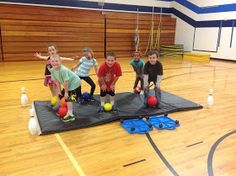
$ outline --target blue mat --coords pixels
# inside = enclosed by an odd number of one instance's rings
[[[151,124],[153,126],[159,130],[163,130],[165,129],[169,130],[173,130],[177,128],[180,125],[179,122],[180,121],[174,120],[166,116],[152,116],[148,118],[147,122]]]
[[[130,120],[125,120],[121,122],[121,126],[127,131],[131,134],[137,133],[139,134],[143,134],[147,133],[152,130],[153,130],[152,125],[149,124],[145,121],[141,119],[128,119]]]

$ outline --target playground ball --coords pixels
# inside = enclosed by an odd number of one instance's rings
[[[60,117],[64,117],[67,113],[67,108],[68,107],[63,106],[59,107],[59,108],[57,112],[58,113]]]
[[[111,103],[105,103],[104,105],[104,109],[107,113],[108,112],[112,110],[112,106]]]
[[[82,95],[82,97],[84,101],[88,101],[90,98],[90,94],[88,92],[84,92]]]
[[[53,106],[57,104],[58,102],[58,97],[57,96],[53,96],[51,99],[51,103]]]
[[[67,101],[66,103],[64,96],[60,101],[62,106],[67,106]]]
[[[141,87],[139,86],[138,85],[135,89],[135,93],[138,94],[141,92]]]
[[[157,105],[157,98],[154,96],[149,96],[147,102],[147,103],[149,107],[153,107]]]

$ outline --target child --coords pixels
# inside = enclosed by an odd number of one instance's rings
[[[65,100],[66,100],[67,104],[68,111],[65,117],[64,116],[62,120],[65,122],[72,121],[76,120],[73,114],[73,104],[72,102],[77,100],[78,93],[79,91],[79,87],[81,86],[81,82],[79,77],[69,69],[65,67],[65,66],[61,64],[61,59],[59,55],[55,54],[50,57],[51,65],[54,66],[50,69],[51,75],[52,80],[54,80],[56,84],[56,86],[55,90],[58,96],[60,97],[64,96]],[[64,89],[65,90],[61,91],[61,85],[63,85]]]
[[[162,77],[163,73],[163,69],[162,65],[158,60],[158,52],[154,51],[150,51],[146,54],[148,55],[148,60],[145,65],[144,68],[144,99],[146,106],[147,104],[147,99],[149,95],[149,88],[150,82],[153,82],[155,87],[154,89],[156,98],[157,98],[158,103],[160,103],[161,97],[160,84]]]
[[[141,53],[137,51],[136,50],[133,54],[133,58],[130,62],[131,65],[136,73],[136,77],[133,89],[134,89],[134,93],[136,90],[135,90],[140,80],[141,84],[141,90],[143,90],[143,84],[144,86],[143,77],[143,71],[145,63],[144,62],[141,58]]]
[[[98,66],[96,59],[94,58],[94,54],[92,50],[89,48],[84,48],[83,51],[83,55],[84,55],[80,60],[72,69],[74,72],[76,69],[76,73],[80,78],[80,79],[84,80],[91,86],[90,93],[90,100],[93,100],[93,96],[96,86],[92,79],[91,79],[89,75],[89,69],[90,71],[91,67],[94,67],[95,72],[97,75],[97,69],[98,71],[97,64]],[[81,86],[79,89],[79,96],[81,96]],[[82,102],[82,97],[81,100]]]
[[[50,62],[50,57],[55,54],[57,53],[57,47],[55,45],[51,44],[48,45],[48,50],[49,56],[43,56],[39,53],[35,53],[35,57],[39,58],[40,59],[46,60],[45,73],[44,85],[49,87],[51,92],[52,96],[55,96],[56,95],[54,90],[55,84],[53,80],[51,78],[51,74],[49,70],[53,67],[52,66]],[[69,58],[61,57],[61,60],[66,60],[73,61],[74,59]]]
[[[110,95],[110,102],[112,105],[112,109],[113,111],[117,110],[114,106],[115,91],[115,87],[116,83],[120,76],[122,76],[122,73],[120,65],[116,60],[116,57],[114,53],[112,52],[107,52],[105,62],[100,65],[98,72],[98,78],[100,89],[100,96],[101,106],[100,111],[103,111],[103,107],[105,103],[105,99],[107,94]]]

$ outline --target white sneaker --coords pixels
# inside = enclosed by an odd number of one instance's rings
[[[142,91],[141,89],[140,95],[143,95],[144,93],[143,89]]]

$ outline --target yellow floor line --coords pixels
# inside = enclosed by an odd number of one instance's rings
[[[65,144],[59,134],[55,134],[56,137],[61,146],[71,162],[74,167],[80,176],[86,176],[82,169],[74,157],[71,152]]]

